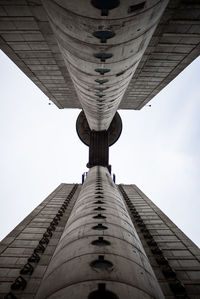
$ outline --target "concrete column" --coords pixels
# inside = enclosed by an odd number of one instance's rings
[[[90,133],[90,137],[89,156],[89,162],[87,166],[90,168],[94,166],[100,165],[103,166],[108,166],[109,160],[109,152],[108,135],[108,131],[102,131],[98,132],[94,131],[91,131]]]
[[[91,130],[100,131],[108,130],[109,126],[122,99],[129,83],[149,43],[159,21],[167,5],[168,0],[160,0],[132,1],[128,0],[118,1],[88,1],[73,0],[61,1],[41,0],[46,11],[64,60],[68,69],[82,107],[84,111]]]
[[[99,298],[122,299],[139,298],[164,298],[144,250],[118,190],[113,182],[109,173],[106,167],[96,166],[89,170],[88,174],[83,186],[53,257],[50,263],[36,297],[37,299],[50,298],[96,299]]]

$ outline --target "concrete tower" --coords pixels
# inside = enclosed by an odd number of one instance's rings
[[[80,138],[89,148],[88,174],[82,185],[62,184],[1,242],[0,268],[0,293],[2,298],[63,298],[82,299],[177,298],[199,298],[200,294],[199,284],[200,280],[199,250],[147,197],[134,185],[117,185],[113,182],[109,162],[109,148],[120,136],[122,124],[116,109],[140,109],[190,63],[199,53],[200,36],[199,15],[199,5],[195,1],[113,0],[106,1],[98,0],[68,0],[6,1],[0,0],[1,22],[1,48],[59,108],[83,108],[77,120],[77,132]]]
[[[96,166],[90,169],[83,185],[62,184],[51,194],[0,243],[0,298],[95,298],[199,298],[200,290],[200,251],[194,243],[186,237],[164,213],[134,185],[122,185],[118,186],[114,184],[106,167]]]

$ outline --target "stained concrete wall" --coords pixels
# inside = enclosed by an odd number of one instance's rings
[[[121,185],[120,191],[121,190],[130,215],[153,269],[164,294],[166,299],[175,298],[186,298],[195,299],[200,298],[200,250],[174,223],[148,198],[136,185]]]

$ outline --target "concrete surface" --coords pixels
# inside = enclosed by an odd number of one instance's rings
[[[77,299],[98,298],[100,297],[91,297],[96,293],[100,296],[101,290],[103,294],[100,298],[115,298],[121,299],[140,298],[164,298],[138,236],[129,216],[121,196],[106,167],[96,166],[89,170],[88,174],[65,228],[59,243],[48,267],[36,297],[37,299],[48,298],[70,298]],[[111,292],[113,297],[108,297],[108,292]]]
[[[19,67],[59,108],[82,108],[78,99],[72,82],[54,35],[51,28],[45,11],[40,0],[35,1],[17,0],[9,0],[11,1],[0,0],[0,47]],[[159,22],[158,26],[152,37],[132,78],[120,104],[119,109],[140,109],[172,80],[189,64],[199,55],[200,51],[200,4],[196,1],[171,0]],[[119,6],[109,12],[108,17],[102,17],[99,9],[93,8],[90,1],[84,1],[85,7],[85,11],[92,11],[96,20],[97,26],[103,20],[121,12],[122,7]],[[112,62],[112,72],[116,72],[114,58],[111,57],[105,61],[105,66],[108,70],[110,62]],[[83,55],[87,49],[85,45],[84,52],[81,46],[77,55]],[[94,62],[94,58],[92,54],[88,62],[88,67]],[[115,91],[109,88],[107,92],[110,98]],[[125,62],[124,66],[131,67],[130,59],[127,59],[127,65]],[[119,49],[115,48],[115,55],[121,56]],[[80,84],[79,89],[83,93],[83,84]],[[97,50],[101,51],[103,43],[101,43]],[[124,93],[123,86],[118,83],[120,89]],[[111,72],[98,77],[110,76]],[[128,7],[123,6],[123,11],[128,11]],[[133,51],[136,51],[138,43],[133,47]],[[124,78],[124,89],[128,83]],[[112,38],[107,42],[110,46]],[[73,67],[72,73],[77,71]],[[139,38],[137,42],[143,42]],[[97,48],[94,45],[95,54]],[[91,39],[98,40],[92,36]],[[117,40],[117,35],[113,38]],[[118,94],[119,98],[123,94]],[[99,84],[100,88],[104,85]],[[117,78],[123,77],[123,74]]]

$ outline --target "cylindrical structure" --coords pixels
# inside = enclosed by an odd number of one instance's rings
[[[72,79],[80,101],[88,121],[91,130],[101,131],[107,130],[120,103],[128,85],[144,53],[161,16],[169,0],[150,0],[142,1],[125,0],[121,1],[117,0],[108,1],[96,0],[69,0],[65,1],[61,0],[42,0],[46,10],[65,62]]]
[[[109,173],[106,167],[96,166],[89,170],[81,191],[58,245],[46,272],[36,297],[37,299],[52,298],[94,299],[99,298],[121,299],[140,298],[142,299],[153,298],[163,299],[164,297],[156,279],[147,257],[118,190],[113,182]]]
[[[87,166],[90,168],[94,166],[100,165],[103,166],[108,166],[109,164],[109,152],[108,135],[108,131],[102,131],[98,132],[94,131],[91,131],[90,136],[89,156],[89,161]]]

